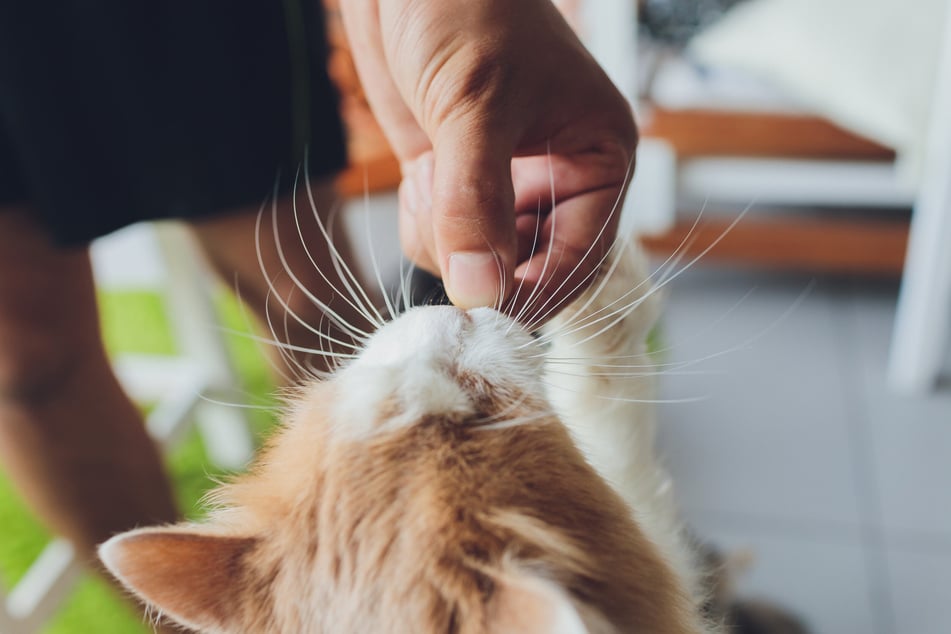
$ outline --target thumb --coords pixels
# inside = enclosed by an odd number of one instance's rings
[[[488,132],[484,129],[455,122],[446,124],[433,143],[432,229],[437,259],[448,296],[458,307],[498,306],[506,299],[511,289],[517,251],[514,208],[514,191],[511,172],[511,165],[514,143],[511,136]]]

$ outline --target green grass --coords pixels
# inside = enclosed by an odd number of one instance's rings
[[[161,355],[175,354],[175,345],[159,295],[150,292],[125,291],[101,294],[100,299],[104,337],[109,352],[130,352]],[[58,613],[43,630],[44,634],[144,634],[150,630],[142,624],[142,618],[103,580],[91,574],[82,579]],[[22,576],[49,540],[49,534],[32,515],[5,477],[0,473],[0,587],[9,588]],[[189,519],[201,516],[200,498],[213,484],[213,478],[223,476],[208,460],[200,438],[194,430],[167,457],[167,464],[174,483],[180,507]],[[229,348],[242,380],[242,388],[255,397],[255,403],[265,402],[273,390],[266,367],[254,343],[246,337],[230,336]],[[229,328],[247,331],[245,321],[233,297],[224,297],[220,304],[221,321]],[[267,410],[248,409],[249,420],[256,434],[263,435],[274,423]]]

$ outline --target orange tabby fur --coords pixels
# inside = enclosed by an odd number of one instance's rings
[[[465,420],[436,418],[367,440],[338,442],[329,433],[322,405],[334,398],[332,383],[313,385],[284,433],[272,443],[257,471],[220,491],[217,499],[227,506],[206,526],[138,533],[135,561],[122,553],[116,558],[127,583],[159,604],[174,606],[194,625],[246,632],[401,632],[477,634],[506,631],[492,622],[500,580],[538,574],[564,588],[620,631],[680,634],[695,631],[690,603],[676,579],[634,523],[622,501],[585,462],[560,422],[550,419],[499,430],[481,431],[468,427]],[[300,590],[317,582],[328,589],[314,595],[315,605],[300,605]],[[190,614],[194,609],[211,611],[208,619]],[[195,535],[215,536],[222,543],[204,542]],[[208,606],[182,607],[193,601],[209,601]]]
[[[217,507],[207,523],[135,531],[112,539],[100,549],[105,564],[130,589],[172,619],[202,632],[298,634],[303,632],[456,634],[547,633],[555,634],[694,633],[705,631],[687,584],[635,521],[630,508],[588,463],[551,407],[537,378],[540,373],[539,349],[525,332],[495,311],[427,307],[384,327],[355,363],[329,380],[302,389],[278,434],[251,473],[220,489],[212,498]]]

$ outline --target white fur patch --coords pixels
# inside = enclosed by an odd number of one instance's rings
[[[470,393],[454,378],[463,374],[477,377],[494,386],[515,386],[533,393],[540,393],[541,362],[528,334],[508,318],[491,309],[475,309],[467,311],[447,306],[429,306],[412,309],[374,334],[359,358],[338,375],[340,399],[334,404],[334,419],[344,434],[359,437],[412,424],[424,416],[445,415],[467,416],[474,413],[475,394]]]

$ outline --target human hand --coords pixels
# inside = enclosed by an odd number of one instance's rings
[[[521,318],[528,323],[581,291],[615,237],[620,200],[632,165],[637,136],[630,107],[564,21],[550,0],[347,0],[340,5],[356,65],[372,108],[401,163],[404,178],[400,188],[400,234],[404,252],[422,267],[443,277],[449,297],[458,306],[500,305],[509,298],[511,315],[530,303]]]

